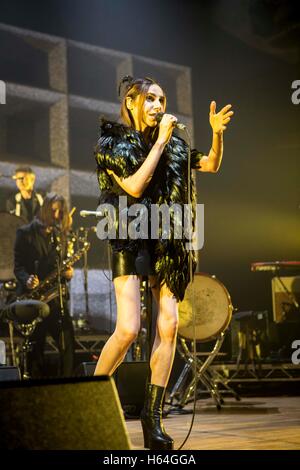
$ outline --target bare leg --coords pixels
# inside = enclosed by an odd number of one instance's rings
[[[123,360],[129,347],[136,338],[140,328],[140,281],[138,277],[133,274],[128,276],[122,276],[115,278],[114,282],[117,305],[117,319],[115,331],[106,343],[102,351],[95,370],[94,375],[112,375],[114,371]]]
[[[169,450],[173,449],[174,441],[166,432],[163,425],[162,420],[163,401],[174,357],[176,343],[177,323],[178,325],[177,303],[173,296],[166,286],[153,286],[153,276],[150,280],[152,291],[158,305],[158,314],[156,328],[156,335],[153,347],[150,361],[151,373],[151,380],[146,389],[145,400],[144,407],[141,414],[141,420],[144,438],[144,446],[153,450]]]
[[[162,387],[166,387],[170,375],[175,353],[178,324],[178,306],[176,300],[173,295],[165,285],[160,288],[156,286],[151,289],[158,304],[158,313],[156,330],[156,334],[152,350],[150,362],[151,372],[151,383]],[[153,285],[153,277],[151,280],[151,285]]]

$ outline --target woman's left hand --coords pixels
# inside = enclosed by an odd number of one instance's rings
[[[217,134],[221,134],[227,127],[227,125],[230,121],[231,117],[234,113],[229,109],[233,106],[231,104],[227,105],[221,109],[222,110],[217,113],[216,112],[216,102],[212,101],[210,105],[209,121],[212,128],[213,132]]]

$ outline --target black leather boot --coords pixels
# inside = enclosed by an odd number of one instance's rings
[[[144,438],[144,447],[153,450],[172,450],[174,441],[165,431],[162,421],[162,414],[163,400],[165,392],[165,388],[154,384],[148,384],[146,389],[145,404],[141,414],[141,420]]]

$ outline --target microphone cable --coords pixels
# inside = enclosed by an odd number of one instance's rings
[[[180,445],[176,450],[181,450],[187,441],[190,436],[194,423],[195,419],[197,396],[197,387],[198,383],[197,368],[197,361],[196,338],[196,333],[195,310],[195,292],[193,280],[193,265],[192,254],[189,258],[189,274],[191,286],[191,312],[192,316],[193,338],[193,349],[192,353],[193,359],[194,393],[193,404],[192,417],[188,431],[186,436],[183,441]],[[187,180],[188,188],[188,203],[190,210],[191,217],[188,218],[189,222],[189,234],[191,238],[190,242],[192,245],[192,234],[193,236],[192,228],[193,206],[192,208],[191,191],[192,178],[191,171],[191,139],[186,125],[183,130],[186,134],[188,145],[188,176]]]

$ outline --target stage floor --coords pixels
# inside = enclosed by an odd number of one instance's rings
[[[283,450],[300,449],[300,396],[282,396],[278,397],[244,397],[238,402],[231,398],[226,398],[226,403],[219,412],[211,399],[202,399],[197,401],[196,414],[193,428],[190,436],[182,450]],[[188,431],[193,414],[176,415],[172,414],[164,419],[165,428],[175,440],[175,450],[181,445]],[[133,448],[137,450],[143,449],[143,441],[140,421],[131,419],[126,422]],[[193,406],[189,404],[183,410],[191,410]]]

